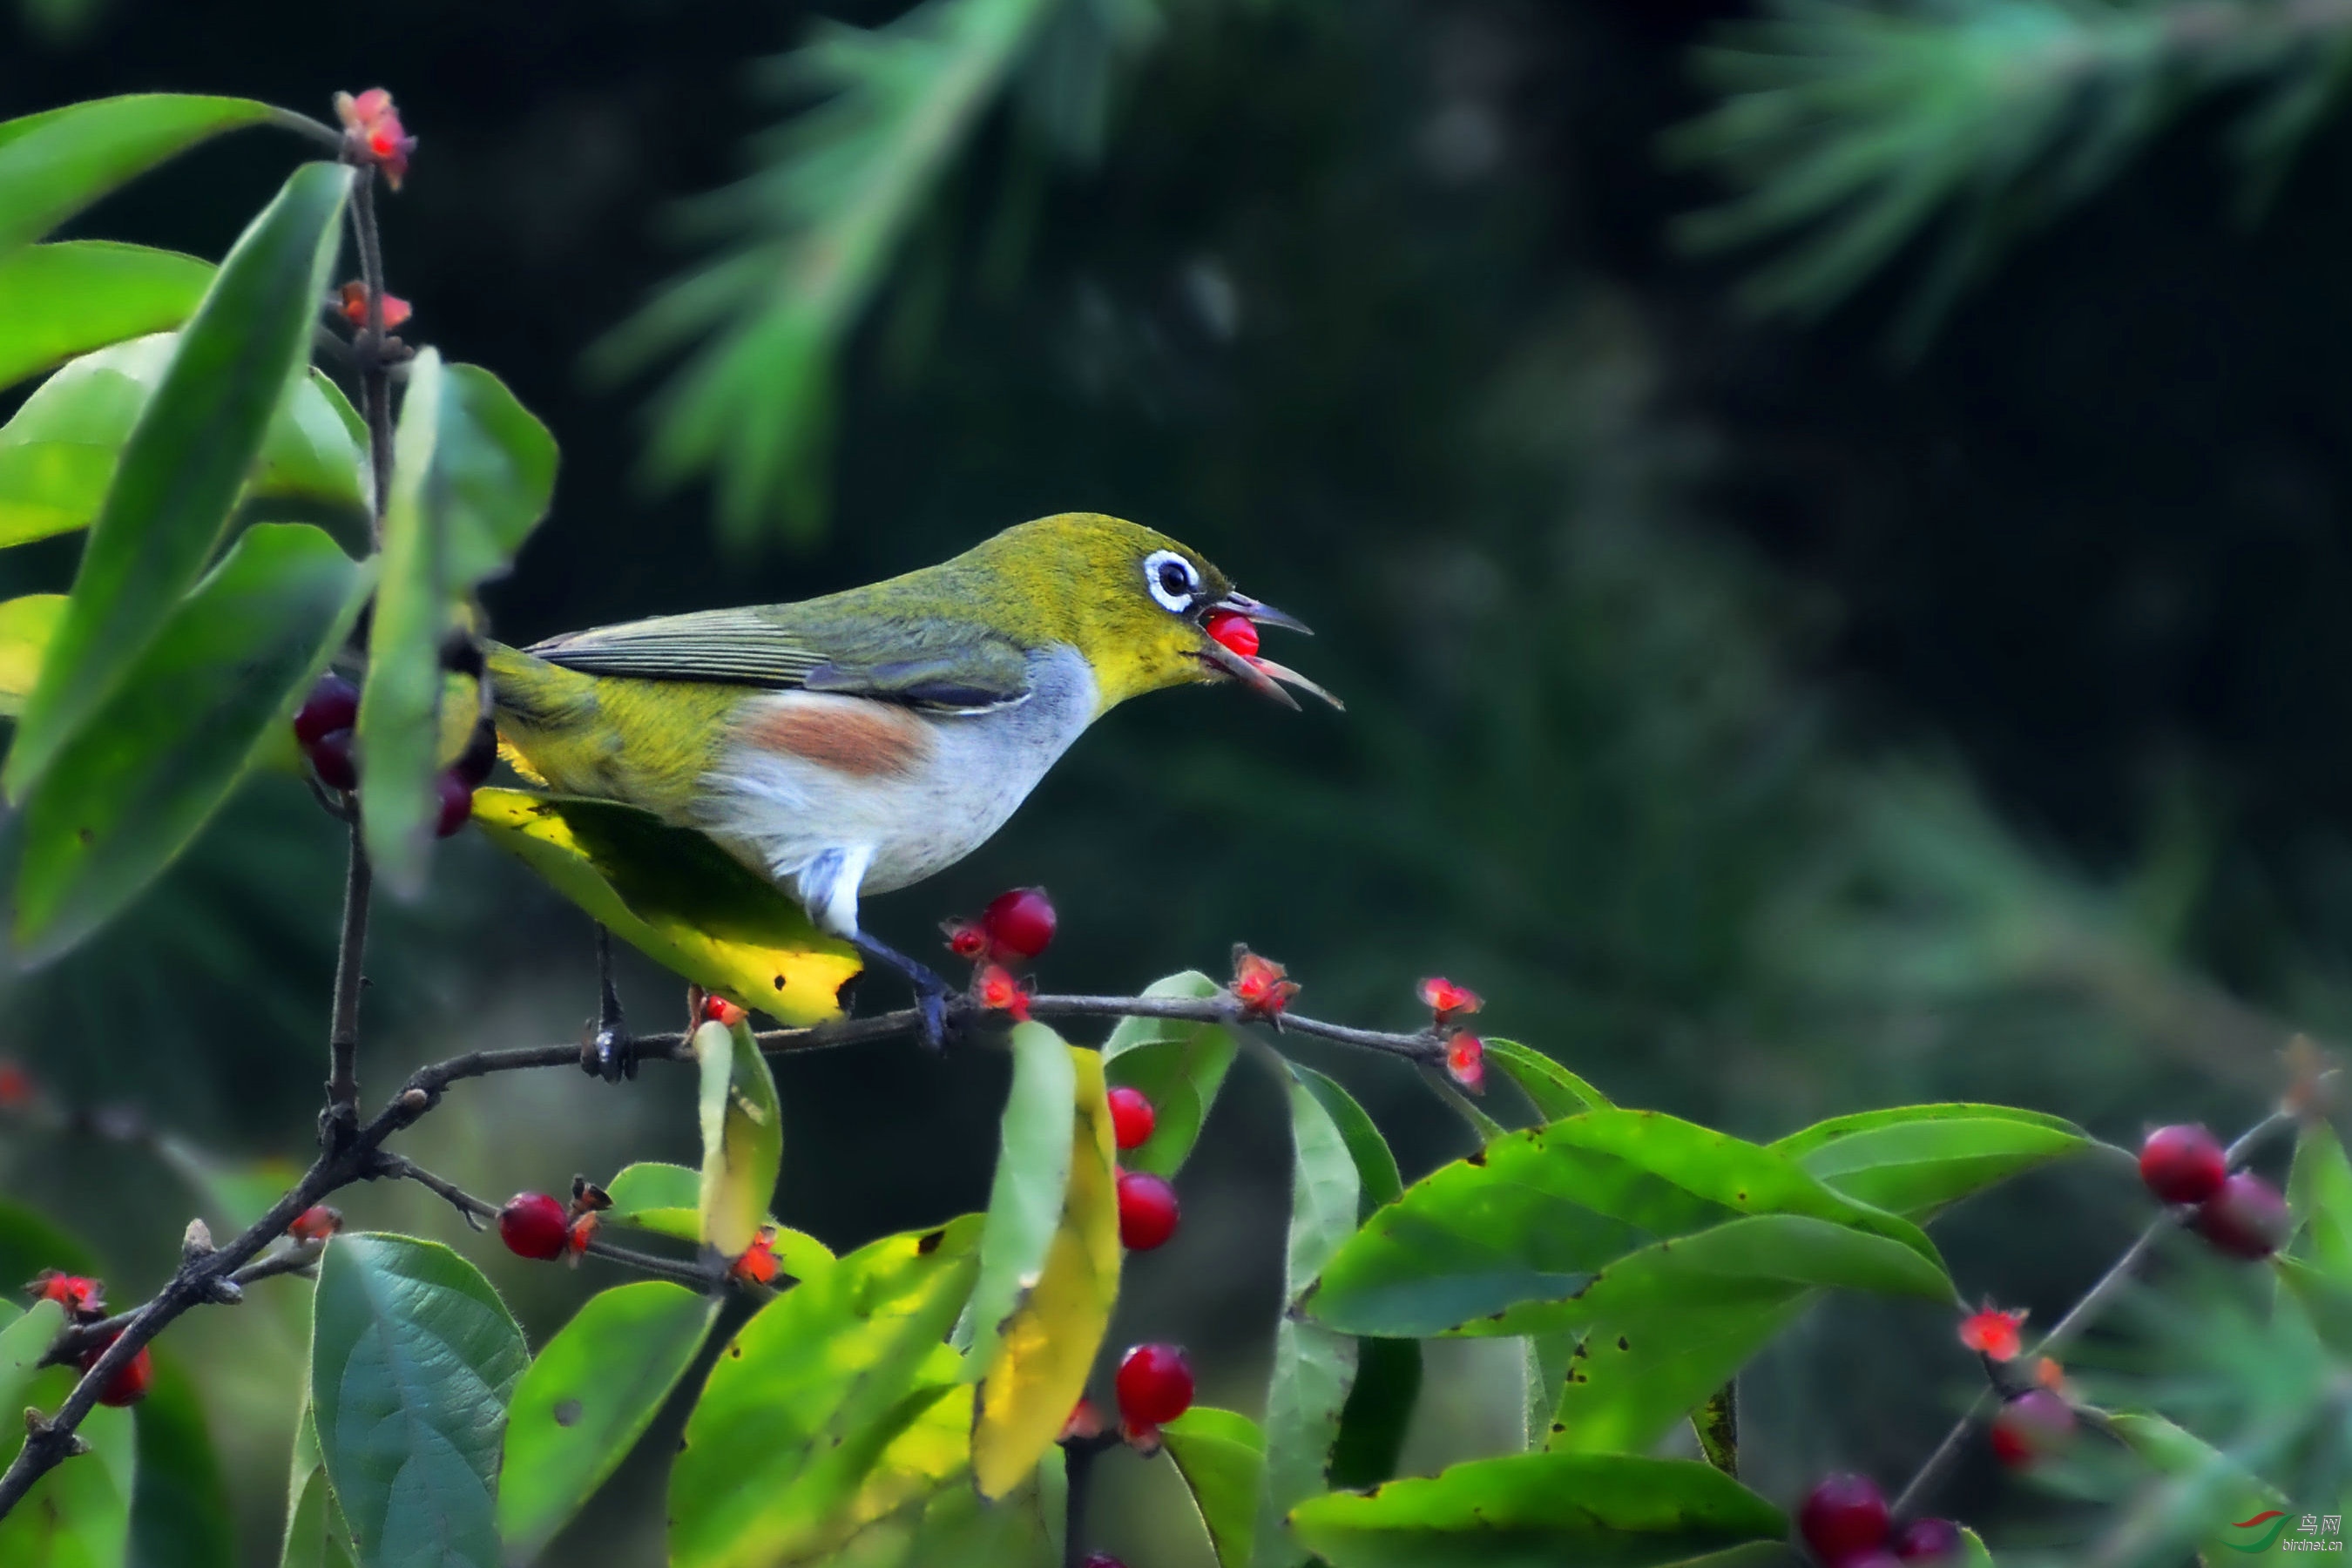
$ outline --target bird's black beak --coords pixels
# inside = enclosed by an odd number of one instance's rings
[[[1222,610],[1239,614],[1258,625],[1276,626],[1307,636],[1313,636],[1312,630],[1297,618],[1234,590],[1209,606],[1212,612]]]
[[[1303,675],[1272,660],[1234,651],[1211,637],[1204,658],[1237,680],[1265,696],[1297,710],[1299,705],[1283,687],[1286,684],[1314,695],[1339,710],[1345,711],[1342,700]],[[1282,627],[1312,636],[1310,629],[1293,616],[1236,591],[1213,603],[1208,608],[1211,614],[1222,611],[1241,615],[1255,624]]]

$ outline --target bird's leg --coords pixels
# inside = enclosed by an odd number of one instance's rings
[[[595,947],[599,981],[599,1010],[583,1047],[583,1068],[611,1083],[636,1076],[636,1058],[625,1028],[614,977],[611,938],[608,929],[600,922],[595,927]]]
[[[932,1051],[943,1050],[948,1036],[951,1003],[958,994],[945,980],[930,969],[862,932],[849,939],[864,958],[896,971],[908,981],[914,991],[922,1043]]]

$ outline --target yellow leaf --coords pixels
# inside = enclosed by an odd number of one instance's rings
[[[37,677],[49,638],[67,601],[64,595],[45,594],[26,595],[0,603],[0,715],[13,716],[21,711],[23,702]]]
[[[1070,1047],[1076,1079],[1072,1157],[1064,1210],[1037,1280],[1005,1321],[993,1357],[979,1385],[972,1436],[973,1477],[983,1499],[1005,1498],[1026,1479],[1060,1432],[1085,1387],[1117,1300],[1121,1258],[1118,1230],[1115,1150],[1101,1058],[1095,1050]]]
[[[839,1017],[838,990],[861,969],[853,949],[817,931],[797,902],[737,862],[701,834],[668,826],[649,814],[618,804],[503,789],[483,789],[476,793],[472,820],[492,842],[516,855],[562,894],[645,954],[692,982],[795,1026]]]
[[[763,1223],[778,1175],[782,1153],[781,1110],[772,1078],[746,1022],[740,1019],[733,1025],[708,1021],[696,1030],[691,1043],[701,1071],[699,1107],[704,1152],[699,1195],[700,1234],[704,1242],[731,1260],[750,1248]]]

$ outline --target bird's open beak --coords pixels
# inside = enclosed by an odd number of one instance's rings
[[[1240,654],[1210,638],[1204,658],[1237,680],[1265,696],[1297,710],[1299,705],[1284,688],[1285,683],[1314,695],[1339,710],[1344,711],[1344,702],[1303,675],[1275,661],[1259,657]],[[1212,605],[1211,610],[1238,613],[1255,624],[1283,627],[1310,636],[1312,631],[1296,618],[1238,592],[1232,592]]]
[[[1220,610],[1241,614],[1255,624],[1276,626],[1307,636],[1313,635],[1310,628],[1293,616],[1235,590],[1209,606],[1213,612]]]

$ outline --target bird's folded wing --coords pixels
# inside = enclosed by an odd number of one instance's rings
[[[772,612],[754,608],[709,611],[638,621],[562,636],[525,650],[548,662],[588,674],[791,689],[864,696],[940,710],[970,712],[1011,706],[1030,695],[1027,655],[1019,647],[980,628],[947,621],[880,618],[856,626],[802,626],[780,618]]]

